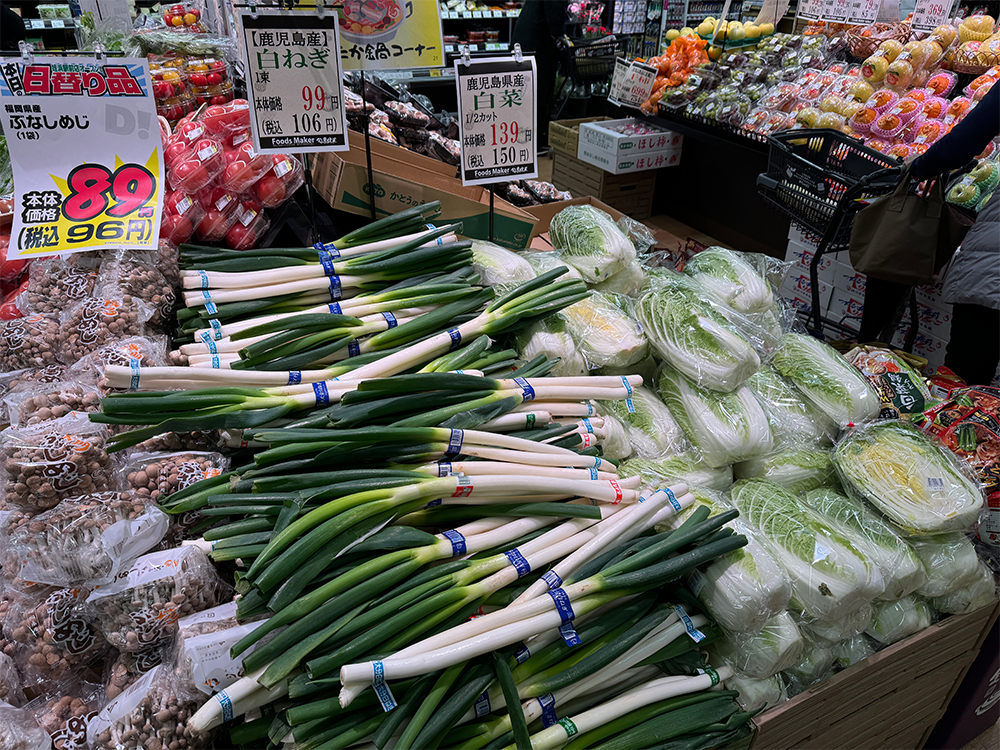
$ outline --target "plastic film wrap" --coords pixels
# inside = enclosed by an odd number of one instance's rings
[[[590,297],[563,309],[557,315],[563,320],[566,332],[571,336],[590,369],[612,366],[626,367],[642,360],[648,352],[648,343],[639,325],[629,316],[627,299],[616,294],[594,293]]]
[[[889,645],[929,627],[932,623],[933,613],[927,601],[916,595],[911,595],[892,602],[875,602],[874,607],[873,623],[864,632],[882,644]]]
[[[836,476],[829,450],[815,448],[786,446],[775,452],[739,463],[734,466],[734,477],[738,479],[759,478],[774,482],[797,494],[836,482]]]
[[[909,540],[909,544],[922,563],[927,579],[915,592],[930,599],[947,595],[951,592],[964,588],[975,581],[979,568],[979,560],[972,542],[962,533],[955,532],[943,534],[916,537]]]
[[[802,394],[795,385],[780,375],[768,364],[764,364],[746,383],[758,397],[767,414],[776,444],[793,443],[813,443],[823,446],[831,445],[839,427],[829,417]]]
[[[805,647],[805,641],[791,616],[785,611],[766,622],[760,633],[730,633],[709,647],[710,653],[714,653],[740,673],[756,679],[766,679],[798,663]]]
[[[620,464],[619,474],[624,477],[639,475],[642,479],[644,489],[655,489],[676,482],[683,482],[692,488],[703,488],[722,492],[728,489],[733,483],[732,469],[727,465],[712,467],[703,461],[699,455],[692,451],[663,459],[657,460],[634,458]]]
[[[629,401],[607,401],[598,403],[598,413],[613,415],[624,425],[635,456],[648,459],[656,459],[682,452],[688,445],[683,433],[667,407],[654,392],[643,386],[635,387]]]
[[[997,598],[996,580],[991,570],[980,561],[975,578],[961,588],[954,589],[943,595],[930,600],[931,605],[939,612],[951,614],[966,614],[993,603]]]
[[[754,264],[741,253],[716,246],[712,246],[693,256],[686,264],[684,273],[698,280],[716,299],[736,311],[744,314],[768,311],[773,303],[772,290],[767,280],[761,276]]]
[[[542,354],[547,358],[560,360],[551,371],[552,376],[567,377],[589,375],[589,369],[586,361],[573,339],[567,331],[563,320],[557,316],[551,316],[518,333],[516,340],[519,352],[523,359],[530,360]]]
[[[588,205],[569,206],[555,215],[550,222],[549,235],[555,248],[562,251],[564,261],[574,266],[588,283],[601,282],[611,277],[636,258],[635,248],[632,242],[619,228],[607,213]]]

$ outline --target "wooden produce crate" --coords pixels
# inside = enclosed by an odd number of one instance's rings
[[[578,152],[579,132],[579,124],[590,122],[605,121],[612,118],[604,116],[554,121],[549,123],[549,131],[548,142],[553,151],[576,157]]]
[[[561,152],[556,152],[553,156],[552,183],[561,190],[569,190],[574,198],[592,196],[623,213],[637,220],[648,218],[652,215],[653,201],[657,170],[615,175]]]
[[[950,616],[921,632],[888,647],[788,701],[765,711],[754,719],[757,729],[749,750],[837,749],[856,750],[864,748],[920,750],[949,703],[981,647],[1000,610],[1000,604],[995,604],[967,615]]]

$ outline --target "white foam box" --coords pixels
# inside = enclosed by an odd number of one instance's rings
[[[950,336],[952,313],[951,304],[944,307],[936,307],[923,304],[918,301],[918,324],[921,332],[933,337],[947,340]]]
[[[586,163],[596,166],[605,171],[616,175],[676,166],[680,163],[681,155],[680,147],[664,151],[639,153],[619,153],[607,150],[599,149],[585,143],[581,135],[578,149],[577,158]]]
[[[864,306],[864,295],[841,289],[834,288],[828,310],[828,317],[836,322],[843,322],[843,324],[856,329],[859,325]]]
[[[809,311],[812,306],[811,284],[808,271],[804,272],[797,270],[790,274],[785,280],[780,292],[783,299],[796,310]],[[821,311],[825,311],[829,303],[832,286],[820,280],[819,292]]]
[[[628,135],[616,131],[621,125],[649,125],[635,118],[625,118],[623,119],[581,123],[578,150],[578,158],[584,158],[579,152],[586,143],[593,150],[609,152],[617,156],[676,151],[680,150],[684,137],[680,134],[663,128],[659,132],[643,135]]]
[[[834,288],[850,292],[864,298],[866,287],[866,275],[855,271],[851,265],[836,261],[834,268]]]
[[[815,247],[796,240],[790,240],[786,253],[785,260],[794,264],[789,274],[789,278],[797,274],[804,273],[808,278],[811,263],[815,253]],[[818,266],[818,280],[833,287],[835,280],[835,261],[832,256],[824,255]]]

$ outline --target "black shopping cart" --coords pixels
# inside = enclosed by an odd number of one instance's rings
[[[758,176],[757,185],[761,197],[772,208],[784,214],[808,233],[820,238],[810,266],[811,308],[806,320],[814,335],[823,337],[824,325],[834,332],[845,333],[849,332],[840,322],[824,318],[820,302],[818,274],[819,264],[825,254],[848,249],[854,215],[873,199],[891,192],[898,183],[901,172],[899,161],[872,149],[839,131],[828,129],[782,131],[767,138],[770,145],[768,172]]]
[[[559,40],[559,46],[562,54],[561,65],[563,80],[554,100],[559,100],[565,89],[566,93],[555,119],[560,119],[574,88],[578,86],[610,80],[614,70],[616,57],[621,53],[621,47],[629,40],[610,35],[605,37],[589,39],[571,39],[564,37]]]

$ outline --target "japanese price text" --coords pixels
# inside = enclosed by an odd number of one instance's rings
[[[0,65],[0,117],[6,134],[14,171],[15,207],[11,257],[30,257],[113,246],[156,248],[162,193],[160,139],[147,63],[143,60],[121,59],[106,64],[93,59],[36,58],[30,65],[18,60]]]
[[[314,13],[281,11],[258,9],[257,13],[242,12],[240,18],[244,31],[251,110],[251,127],[256,147],[264,153],[279,153],[292,150],[302,153],[348,149],[340,61],[336,52],[339,47],[337,16],[332,13],[320,18]]]
[[[533,58],[525,58],[520,64],[512,59],[493,58],[473,61],[470,65],[456,62],[456,82],[458,93],[463,185],[485,184],[512,178],[532,178],[537,176],[535,137],[535,82]]]

